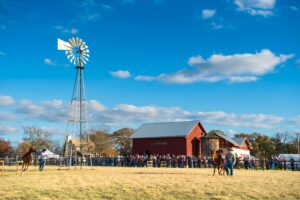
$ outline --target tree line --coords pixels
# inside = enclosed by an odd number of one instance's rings
[[[51,136],[52,134],[38,127],[30,126],[32,127],[23,127],[24,137],[22,141],[18,144],[16,148],[13,148],[10,141],[0,138],[0,158],[6,156],[11,157],[24,155],[30,147],[32,147],[38,150],[42,148],[46,148],[55,153],[61,155],[62,153],[62,144],[52,139]],[[112,155],[112,156],[119,155],[125,155],[130,154],[131,150],[131,141],[130,136],[134,133],[134,129],[125,128],[120,129],[111,133],[107,130],[103,129],[92,129],[89,134],[89,139],[92,144],[93,142],[93,148],[91,154],[107,156]]]
[[[263,134],[257,133],[248,134],[244,133],[240,133],[235,135],[234,137],[247,137],[250,142],[252,147],[251,154],[252,155],[258,158],[269,158],[274,155],[279,155],[280,153],[291,154],[297,154],[298,152],[298,141],[296,135],[297,134],[292,134],[288,132],[284,132],[280,133],[275,134],[275,136],[271,137]]]
[[[243,133],[235,134],[234,137],[247,137],[250,142],[252,147],[251,154],[258,158],[269,158],[274,155],[277,155],[281,153],[296,154],[298,145],[296,135],[288,132],[284,132],[282,133],[278,133],[273,136],[269,136],[259,133],[253,133],[249,134]],[[93,145],[92,153],[96,155],[108,156],[127,155],[131,153],[132,143],[130,136],[134,133],[134,129],[125,128],[120,129],[111,133],[107,130],[103,129],[94,129],[90,131],[89,138]],[[22,156],[30,147],[34,147],[36,149],[46,148],[55,153],[61,155],[62,147],[63,145],[55,141],[51,137],[52,134],[38,127],[23,127],[24,135],[23,141],[18,144],[16,148],[13,148],[10,141],[0,138],[0,157],[4,157],[7,156],[12,157],[17,155]]]

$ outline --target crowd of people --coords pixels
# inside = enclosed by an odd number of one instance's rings
[[[282,170],[286,170],[289,168],[294,171],[296,168],[296,170],[299,169],[300,165],[300,160],[298,161],[297,161],[292,158],[288,160],[284,159],[280,160],[277,156],[273,156],[269,159],[261,159],[257,160],[253,159],[245,158],[243,162],[243,165],[245,169],[256,169],[256,171],[258,167],[264,170],[274,169],[277,170],[277,169]]]
[[[209,168],[213,167],[213,159],[209,156],[205,156],[202,158],[193,156],[179,155],[153,155],[155,154],[149,155],[135,155],[131,154],[127,156],[117,155],[119,156],[105,156],[93,157],[92,160],[93,165],[100,166],[108,166],[131,167],[149,167],[149,160],[152,167],[160,167],[163,163],[163,167],[180,168]],[[241,158],[235,155],[235,161],[232,163],[234,168],[239,169],[239,168],[252,169],[260,169],[264,170],[275,169],[284,169],[282,170],[290,169],[292,170],[299,169],[300,165],[300,160],[298,161],[293,159],[289,160],[280,160],[275,156],[268,159],[261,159],[259,160],[254,158],[250,159],[249,157]]]
[[[210,156],[198,157],[194,156],[178,155],[169,155],[171,154],[164,155],[146,154],[142,155],[134,154],[129,155],[107,156],[102,156],[92,157],[91,160],[83,157],[83,165],[89,165],[92,163],[93,166],[106,166],[129,167],[158,167],[181,168],[212,168],[215,163],[214,159]],[[295,160],[292,158],[288,160],[282,159],[278,159],[278,156],[273,156],[269,159],[257,159],[253,157],[243,157],[245,158],[238,157],[235,153],[234,156],[228,154],[222,155],[225,165],[225,170],[230,171],[229,175],[233,169],[238,169],[243,168],[247,170],[256,170],[260,169],[264,170],[268,170],[272,169],[277,170],[300,170],[300,160]],[[44,169],[45,163],[52,165],[57,165],[61,164],[61,159],[48,159],[43,153],[36,158],[38,159],[33,159],[33,162],[40,165],[41,172]],[[9,159],[5,158],[4,160],[6,164],[13,165],[16,159]],[[75,159],[72,159],[72,165],[76,165]],[[65,161],[68,165],[69,159]],[[81,162],[77,162],[77,164]]]

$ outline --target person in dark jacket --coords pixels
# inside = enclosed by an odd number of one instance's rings
[[[296,161],[292,158],[288,161],[290,161],[290,163],[292,171],[294,171],[295,167],[294,168],[295,162]]]
[[[236,159],[234,154],[233,153],[233,149],[231,148],[229,148],[229,152],[226,154],[225,158],[226,160],[225,169],[227,176],[233,176],[233,167],[235,163]]]

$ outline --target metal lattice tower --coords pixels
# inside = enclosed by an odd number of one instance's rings
[[[66,54],[71,63],[75,65],[77,73],[74,85],[70,107],[70,111],[66,129],[66,135],[65,142],[63,150],[63,156],[65,159],[66,164],[70,166],[79,164],[78,162],[82,164],[86,161],[86,156],[88,156],[89,164],[92,165],[91,158],[91,148],[88,131],[89,131],[88,121],[87,106],[87,102],[85,93],[83,72],[84,68],[83,64],[87,63],[89,56],[89,52],[88,47],[82,39],[73,37],[66,42],[58,39],[58,50],[66,50]]]

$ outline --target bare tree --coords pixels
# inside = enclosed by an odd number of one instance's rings
[[[16,150],[16,154],[19,156],[23,156],[29,149],[31,146],[32,148],[32,144],[31,144],[27,142],[23,141],[24,142],[19,143]]]
[[[45,148],[51,149],[53,143],[52,142],[49,136],[50,134],[42,129],[37,127],[32,126],[30,127],[23,127],[24,133],[25,134],[24,141],[32,145],[32,147],[36,149]]]
[[[109,156],[110,155],[115,155],[117,154],[115,149],[113,148],[113,144],[111,134],[109,134],[107,130],[104,129],[100,130],[102,129],[98,130],[92,130],[92,134],[89,135],[90,141],[93,142],[94,146],[94,153],[96,154]]]

